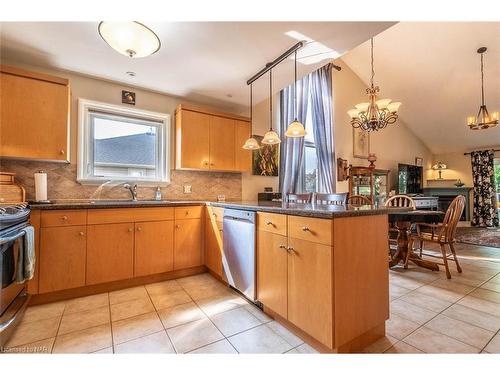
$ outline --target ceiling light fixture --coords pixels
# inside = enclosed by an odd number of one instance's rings
[[[354,109],[352,109],[347,112],[351,118],[351,125],[355,128],[359,128],[365,131],[377,131],[384,128],[389,124],[395,123],[398,118],[397,112],[402,102],[391,102],[391,99],[383,99],[377,100],[377,95],[380,90],[378,86],[374,86],[374,69],[373,46],[373,38],[371,38],[371,86],[365,90],[369,97],[369,102],[357,104]]]
[[[284,134],[288,137],[296,138],[303,137],[307,134],[304,127],[302,123],[298,121],[297,114],[298,110],[297,105],[297,51],[295,51],[294,75],[294,116],[295,118],[293,122],[289,125],[287,130]]]
[[[98,30],[99,34],[108,45],[121,54],[133,58],[147,57],[157,52],[161,46],[160,38],[150,29],[144,25],[136,21],[120,22],[111,22],[103,21],[99,23]]]
[[[490,116],[486,107],[484,97],[484,77],[483,54],[487,51],[487,47],[481,47],[476,52],[480,54],[481,66],[481,105],[478,112],[477,116],[467,116],[467,124],[471,130],[480,130],[487,129],[491,127],[495,127],[499,122],[499,113],[497,112],[492,113]]]
[[[270,85],[269,83],[270,94],[269,98],[270,104],[270,128],[268,132],[264,135],[264,137],[261,142],[264,144],[271,145],[279,144],[281,141],[278,135],[273,129],[273,103],[272,98],[273,94],[272,89],[272,69],[270,69],[269,71],[269,75]]]
[[[252,137],[253,131],[253,84],[250,84],[250,138],[247,139],[242,147],[243,149],[248,150],[253,150],[261,148],[256,139]]]

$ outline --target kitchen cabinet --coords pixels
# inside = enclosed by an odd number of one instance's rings
[[[207,206],[205,213],[205,265],[214,273],[222,279],[224,278],[222,258],[223,248],[222,214],[219,219],[218,213],[214,207]]]
[[[179,169],[209,170],[210,154],[209,150],[210,140],[210,116],[204,113],[186,110],[177,110],[176,115],[176,168]]]
[[[85,285],[86,253],[86,240],[87,230],[85,225],[72,226],[50,227],[41,228],[40,236],[39,279],[39,293],[44,293],[73,288],[80,287]]]
[[[210,169],[224,171],[235,171],[235,121],[232,119],[215,116],[210,116]]]
[[[168,272],[173,270],[173,257],[174,235],[174,221],[145,222],[135,223],[135,250],[134,255],[135,259],[134,266],[134,276],[136,277]]]
[[[45,74],[33,72],[13,67],[2,65],[0,72],[1,102],[0,129],[0,157],[6,157],[69,162],[69,125],[70,95],[69,80]]]
[[[252,162],[252,151],[246,150],[242,148],[245,142],[251,135],[251,127],[250,122],[238,120],[235,120],[235,141],[234,145],[235,153],[235,170],[243,172],[251,172]]]
[[[202,252],[202,223],[201,219],[184,219],[175,221],[174,238],[174,270],[183,269],[203,265]]]
[[[86,284],[90,285],[131,278],[134,276],[134,223],[120,223],[116,224],[96,225],[87,225],[88,238],[87,243],[87,253]]]

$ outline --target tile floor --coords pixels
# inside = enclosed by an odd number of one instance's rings
[[[189,277],[28,308],[23,321],[7,345],[10,352],[31,353],[317,353],[309,345],[207,274]],[[457,248],[463,270],[462,275],[452,271],[452,280],[447,280],[443,271],[435,272],[410,266],[408,270],[397,268],[390,271],[391,316],[387,323],[387,335],[364,350],[369,353],[500,353],[500,249],[460,244]]]

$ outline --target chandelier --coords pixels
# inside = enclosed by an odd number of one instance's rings
[[[484,83],[483,60],[483,54],[487,51],[487,47],[482,47],[477,50],[481,57],[481,105],[478,112],[477,116],[467,116],[467,124],[471,130],[480,130],[487,129],[491,127],[495,127],[499,122],[499,113],[495,112],[490,116],[486,107],[484,99]]]
[[[383,99],[377,100],[377,96],[380,90],[378,86],[374,86],[374,69],[373,46],[373,38],[371,38],[371,81],[370,87],[366,89],[370,102],[357,104],[354,109],[352,109],[347,112],[351,119],[351,125],[355,128],[359,128],[365,131],[377,131],[384,128],[389,124],[395,123],[398,118],[397,112],[402,102],[392,102],[391,99]]]

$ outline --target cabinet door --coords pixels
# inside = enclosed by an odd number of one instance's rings
[[[86,226],[68,226],[66,227],[58,227],[42,228],[40,234],[40,239],[39,292],[44,293],[84,286],[85,282],[86,254]]]
[[[218,222],[208,209],[206,210],[205,227],[205,265],[213,272],[223,278],[222,257],[223,241],[222,222]]]
[[[235,171],[247,172],[251,171],[252,157],[252,151],[243,149],[242,147],[251,134],[250,123],[246,121],[235,120]]]
[[[188,219],[184,220],[175,220],[174,241],[174,270],[183,269],[202,265],[202,223],[201,219]]]
[[[210,116],[210,169],[215,170],[220,170],[235,171],[235,120],[216,116]]]
[[[134,250],[134,223],[121,223],[119,224],[89,225],[87,228],[88,235],[87,248],[87,261],[86,280],[88,285],[101,283],[130,278],[133,278]]]
[[[287,238],[281,235],[259,230],[257,234],[257,297],[260,302],[284,318],[287,318],[287,253],[286,248],[287,242]]]
[[[171,271],[173,270],[174,223],[172,221],[143,222],[135,224],[135,253],[134,276],[143,276]]]
[[[333,347],[332,316],[333,312],[332,299],[332,247],[303,240],[289,238],[288,273],[288,320],[295,325],[322,343],[331,348]]]
[[[68,149],[69,97],[69,86],[46,81],[4,73],[0,73],[2,90],[1,99],[1,119],[0,156],[50,160],[69,160]]]
[[[176,167],[179,169],[209,169],[209,162],[210,158],[209,154],[210,136],[209,138],[210,116],[202,113],[185,110],[179,110],[176,115]]]

